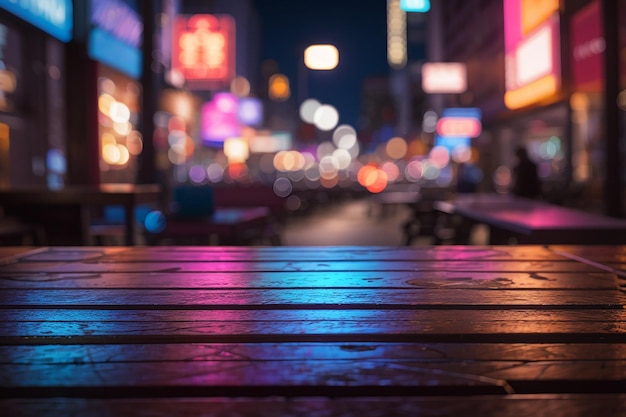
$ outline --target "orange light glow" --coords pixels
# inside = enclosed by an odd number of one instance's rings
[[[506,92],[504,99],[507,108],[512,109],[517,109],[533,103],[557,93],[558,89],[558,81],[554,75],[548,75],[544,77],[516,90]]]
[[[108,94],[101,94],[98,99],[98,107],[101,113],[102,113],[107,116],[111,115],[110,114],[110,109],[112,104],[116,101],[113,96],[112,96]]]
[[[508,109],[517,109],[532,104],[559,92],[561,82],[559,52],[560,48],[558,35],[559,31],[558,16],[553,16],[535,30],[531,35],[519,40],[514,49],[508,52],[505,57],[505,77],[506,91],[504,100]]]
[[[290,96],[290,86],[288,78],[282,74],[275,74],[270,77],[269,82],[269,95],[270,99],[274,100],[281,101],[287,100]]]
[[[228,165],[228,173],[231,178],[236,179],[240,179],[246,176],[248,172],[247,164],[243,163],[233,163]]]
[[[371,172],[376,170],[376,166],[372,164],[369,164],[362,166],[359,170],[357,174],[357,180],[359,184],[365,187],[366,187],[366,179],[369,175]]]
[[[404,158],[407,153],[408,149],[408,144],[403,138],[399,137],[393,137],[387,142],[385,151],[390,158],[395,159],[400,159]]]
[[[527,34],[537,27],[551,16],[555,12],[559,10],[559,0],[521,0],[522,33]]]
[[[249,150],[248,145],[246,140],[239,138],[227,138],[224,142],[224,154],[228,157],[229,164],[236,163],[244,163],[248,159],[249,155]]]
[[[360,168],[357,174],[357,179],[358,183],[364,187],[369,191],[373,193],[378,193],[382,191],[387,187],[388,181],[388,177],[387,173],[383,170],[378,168],[372,164],[368,164]]]

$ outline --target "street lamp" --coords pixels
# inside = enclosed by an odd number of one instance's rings
[[[338,65],[339,59],[339,54],[337,49],[334,45],[326,44],[315,44],[309,46],[305,49],[303,61],[301,61],[298,67],[299,72],[298,77],[299,86],[298,93],[299,97],[298,102],[300,104],[307,98],[308,92],[308,74],[307,69],[314,70],[320,70],[325,71],[334,69]]]

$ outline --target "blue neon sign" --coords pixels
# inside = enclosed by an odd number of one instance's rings
[[[139,79],[142,72],[142,58],[140,50],[116,38],[103,30],[94,27],[89,36],[88,47],[88,56],[95,60],[118,70],[134,79]]]
[[[135,2],[128,0],[92,0],[91,21],[92,25],[89,36],[88,45],[88,54],[90,58],[114,68],[135,79],[140,78],[142,71],[142,61],[141,46],[143,30],[143,23],[140,16],[134,8]]]
[[[72,39],[73,25],[73,9],[71,0],[2,0],[0,7],[6,10],[40,29],[63,42],[67,42]]]
[[[400,0],[400,7],[403,11],[408,12],[419,12],[423,13],[430,10],[430,0]]]

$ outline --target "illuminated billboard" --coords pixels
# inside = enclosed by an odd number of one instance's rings
[[[88,42],[88,56],[94,60],[117,70],[134,79],[140,79],[142,71],[142,55],[141,51],[143,30],[143,24],[142,19],[138,12],[125,1],[121,0],[91,0],[91,25]]]
[[[211,101],[203,105],[201,112],[201,137],[203,144],[210,146],[223,146],[224,141],[228,138],[235,138],[240,136],[242,127],[239,121],[239,102],[237,96],[231,93],[222,93],[216,93]]]
[[[537,22],[537,14],[530,19],[523,13],[529,13],[530,7],[521,7],[528,2],[524,0],[504,0],[505,64],[505,77],[506,91],[504,99],[506,105],[510,110],[524,107],[556,94],[559,90],[561,81],[560,72],[560,44],[558,3],[550,2],[552,9],[548,11],[542,7],[540,16],[550,16],[541,22]],[[530,32],[525,31],[532,27]],[[532,25],[527,22],[532,21]]]
[[[437,135],[446,138],[472,138],[477,137],[482,133],[481,112],[479,108],[446,108],[442,113],[441,118],[437,121],[436,130]]]
[[[73,31],[73,6],[71,0],[20,1],[13,0],[0,2],[0,9],[4,9],[44,31],[50,35],[64,42],[68,42],[72,39]]]
[[[424,92],[433,94],[438,93],[464,93],[467,89],[467,72],[466,65],[462,63],[438,63],[432,62],[422,64],[422,88]]]
[[[235,23],[233,17],[226,15],[201,14],[189,16],[178,16],[174,22],[172,41],[172,71],[183,78],[190,89],[209,89],[228,85],[235,76]]]
[[[570,33],[572,56],[572,78],[575,91],[594,92],[600,92],[603,88],[603,70],[604,52],[606,47],[602,27],[600,7],[600,0],[595,0],[576,13],[572,18],[570,24]]]

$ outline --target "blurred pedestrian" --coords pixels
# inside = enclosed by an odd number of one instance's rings
[[[513,183],[512,192],[515,196],[530,198],[538,198],[541,193],[541,184],[537,170],[537,164],[531,160],[525,147],[521,146],[516,148],[515,154],[517,158],[517,162],[513,169]]]

